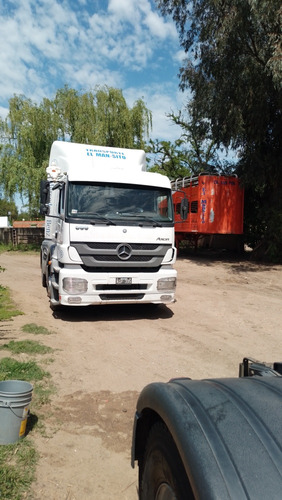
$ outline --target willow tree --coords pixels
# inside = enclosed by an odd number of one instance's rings
[[[145,148],[145,137],[149,134],[152,118],[142,99],[137,100],[131,108],[127,104],[121,90],[107,87],[97,88],[93,92],[81,93],[66,86],[62,89],[59,89],[52,100],[44,98],[39,105],[24,96],[13,96],[9,102],[9,112],[6,120],[0,122],[0,186],[5,197],[12,200],[15,194],[19,194],[26,202],[31,216],[35,216],[38,212],[39,202],[39,188],[40,180],[44,177],[51,145],[54,140],[62,140],[107,146],[131,148]]]
[[[43,167],[46,167],[46,162],[50,149],[50,145],[56,137],[56,131],[51,129],[50,124],[52,123],[49,106],[45,102],[38,106],[24,96],[14,96],[9,103],[9,113],[7,118],[2,127],[2,148],[0,156],[0,180],[5,197],[12,200],[15,194],[19,194],[26,201],[31,215],[34,216],[38,213],[38,187],[43,174]]]

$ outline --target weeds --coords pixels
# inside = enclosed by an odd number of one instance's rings
[[[15,316],[23,314],[22,312],[16,309],[15,308],[13,303],[11,299],[9,290],[1,285],[0,286],[0,321],[7,320],[11,319],[14,315]]]
[[[36,381],[41,380],[45,377],[50,377],[50,374],[41,369],[34,361],[22,362],[17,361],[11,358],[3,358],[0,362],[0,380],[15,379],[30,381]]]
[[[33,323],[29,323],[31,324],[27,324],[22,327],[22,331],[26,333],[29,333],[37,335],[39,334],[48,335],[52,333],[51,331],[50,331],[46,328],[42,326],[39,326]]]
[[[50,347],[43,345],[38,342],[31,340],[25,340],[21,341],[11,341],[7,344],[0,346],[0,349],[5,349],[10,351],[15,354],[25,353],[30,355],[35,354],[45,354],[49,353],[53,351]]]
[[[37,452],[32,442],[27,437],[14,444],[0,445],[0,499],[11,500],[21,500],[26,497],[27,493],[34,479],[35,470],[37,458]],[[31,405],[31,412],[27,424],[27,432],[38,426],[38,417],[32,411],[33,408],[39,409],[43,405],[48,403],[50,396],[54,391],[54,387],[50,382],[50,374],[42,369],[33,361],[23,362],[19,362],[11,358],[5,358],[0,361],[0,380],[15,379],[21,379],[33,383],[33,395]],[[40,422],[42,431],[45,431],[41,422]],[[10,342],[8,345],[13,345],[18,344]]]
[[[7,320],[11,319],[14,315],[15,316],[23,314],[22,312],[16,309],[15,308],[8,289],[8,288],[3,287],[0,283],[0,321]],[[4,272],[5,270],[6,269],[0,266],[0,272]]]
[[[26,492],[29,488],[34,478],[37,455],[36,451],[30,441],[26,440],[10,445],[0,446],[0,498],[7,500],[22,500]]]
[[[23,498],[28,498],[28,492],[34,480],[37,457],[37,452],[29,436],[13,444],[0,445],[0,499],[7,500],[23,500]],[[45,428],[44,426],[43,417],[39,419],[33,409],[39,410],[41,406],[49,402],[51,394],[55,392],[55,388],[50,379],[50,374],[44,370],[32,359],[25,362],[18,361],[10,357],[6,357],[0,360],[0,381],[7,380],[24,380],[33,383],[33,395],[31,405],[31,412],[27,424],[27,433],[36,427],[42,434]],[[53,351],[52,349],[32,340],[12,341],[0,346],[1,349],[8,350],[15,355],[23,353],[29,356],[33,356],[39,354],[47,354]],[[16,309],[11,299],[10,293],[8,289],[0,285],[0,321],[12,319],[12,317],[23,313]],[[22,329],[25,333],[42,334],[49,334],[52,333],[45,328],[32,324],[26,324]],[[7,251],[7,248],[3,249],[3,245],[0,245],[0,251]],[[0,272],[6,271],[0,265]],[[8,250],[15,250],[15,248],[11,248]],[[30,247],[25,249],[30,250]]]
[[[49,379],[47,384],[44,380],[42,382],[35,385],[33,399],[32,406],[36,407],[37,408],[41,407],[50,402],[50,396],[55,393],[55,389],[54,385],[50,383]]]
[[[39,252],[41,247],[41,243],[25,244],[22,243],[17,245],[13,245],[12,243],[8,244],[5,244],[1,243],[0,246],[0,253],[6,252],[17,251],[25,252],[29,252],[29,251],[37,253]]]

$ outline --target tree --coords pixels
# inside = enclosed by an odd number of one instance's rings
[[[69,140],[76,142],[106,146],[133,148],[145,148],[145,138],[151,128],[152,118],[151,113],[146,107],[142,99],[137,100],[133,107],[129,108],[124,98],[121,90],[107,87],[96,88],[94,92],[81,93],[66,86],[58,90],[53,100],[44,98],[39,105],[22,95],[12,97],[9,102],[9,112],[6,120],[0,120],[0,187],[7,198],[12,200],[17,192],[27,203],[27,208],[30,216],[34,217],[38,216],[39,204],[39,188],[40,180],[44,178],[51,146],[54,140]]]
[[[196,176],[202,173],[215,173],[224,175],[228,175],[234,173],[234,164],[230,161],[220,159],[218,149],[215,142],[210,134],[210,128],[207,121],[201,120],[197,121],[185,116],[185,112],[179,110],[178,114],[172,113],[168,114],[172,121],[181,127],[182,131],[181,137],[173,143],[166,141],[150,140],[146,151],[152,156],[153,166],[149,169],[154,172],[158,172],[163,174],[174,180],[179,177],[192,176]]]
[[[50,126],[51,116],[49,103],[44,101],[40,106],[35,104],[24,96],[14,96],[9,103],[9,113],[3,127],[2,142],[2,149],[0,159],[0,180],[6,197],[10,199],[17,193],[22,197],[26,199],[30,214],[34,216],[38,213],[38,206],[39,202],[38,195],[39,184],[44,175],[44,170],[48,163],[48,157],[51,143],[55,140],[57,136],[55,128]]]
[[[212,136],[210,129],[209,122],[196,116],[195,111],[189,115],[189,104],[187,107],[188,113],[181,111],[176,114],[171,112],[168,116],[173,120],[175,124],[179,125],[182,129],[181,141],[183,153],[186,156],[192,175],[198,175],[203,172],[208,173],[215,173],[224,175],[228,175],[234,173],[234,163],[226,160],[221,160],[219,156],[220,152],[215,141]],[[224,149],[223,147],[221,153]]]
[[[189,159],[185,151],[181,148],[182,142],[181,140],[176,140],[174,144],[169,141],[150,140],[148,145],[147,152],[152,156],[153,164],[150,168],[150,172],[157,172],[167,176],[172,180],[177,178],[191,175],[191,171],[189,167]]]
[[[8,216],[9,220],[16,220],[18,216],[18,211],[15,202],[8,201],[0,198],[0,216]]]
[[[128,106],[121,90],[109,87],[97,87],[93,93],[92,91],[81,94],[75,90],[65,86],[64,88],[57,91],[53,105],[53,112],[57,119],[57,123],[61,139],[81,143],[93,144],[112,147],[139,148],[145,148],[145,137],[148,136],[152,123],[152,118],[151,113],[146,107],[144,101],[140,99],[136,101],[131,109]]]
[[[158,0],[157,4],[164,14],[172,14],[179,31],[181,43],[188,57],[180,71],[180,85],[183,90],[188,88],[193,92],[189,107],[192,123],[199,120],[208,124],[210,133],[217,146],[231,147],[238,150],[240,155],[237,171],[246,184],[247,206],[250,210],[246,219],[246,228],[251,242],[255,245],[264,240],[265,252],[282,255],[282,235],[278,237],[276,221],[282,219],[282,133],[282,46],[281,37],[282,9],[280,0],[193,0],[189,2],[182,0]]]

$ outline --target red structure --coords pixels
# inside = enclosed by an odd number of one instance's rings
[[[182,240],[192,239],[197,246],[198,239],[202,236],[220,234],[240,235],[243,234],[243,225],[244,191],[237,176],[230,176],[210,175],[204,174],[196,177],[186,177],[172,182],[173,197],[175,221],[175,236],[177,248]],[[180,211],[181,201],[185,196],[188,200],[188,215],[186,220],[181,219]]]
[[[45,224],[45,220],[41,220],[29,221],[23,220],[21,221],[14,221],[13,224],[13,228],[25,228],[29,227],[44,228]]]

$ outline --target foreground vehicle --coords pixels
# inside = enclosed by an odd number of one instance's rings
[[[218,499],[222,500],[229,499],[235,500],[250,499],[263,500],[267,498],[280,500],[282,489],[282,367],[280,362],[270,367],[245,358],[240,367],[240,378],[202,380],[174,379],[167,383],[153,383],[145,387],[139,396],[134,424],[132,451],[132,467],[137,459],[139,466],[139,492],[141,500],[185,500],[196,499],[207,500]]]
[[[41,249],[42,284],[47,288],[51,306],[68,305],[113,304],[126,303],[170,303],[174,301],[176,281],[176,270],[172,268],[176,258],[176,250],[174,246],[174,225],[171,186],[168,178],[159,174],[146,172],[146,160],[144,151],[101,147],[55,141],[51,149],[49,166],[47,168],[47,180],[42,182],[41,191],[41,210],[45,215],[45,237]]]

